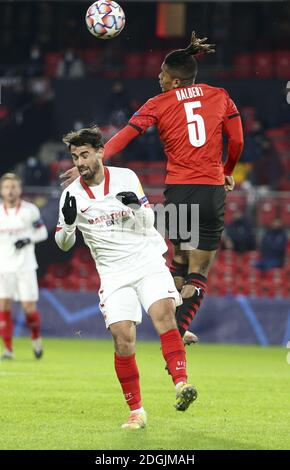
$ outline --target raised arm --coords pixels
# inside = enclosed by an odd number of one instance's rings
[[[139,131],[133,126],[129,124],[122,129],[109,140],[105,145],[105,149],[104,160],[110,158],[120,152],[127,147],[127,146],[133,139],[139,135]]]

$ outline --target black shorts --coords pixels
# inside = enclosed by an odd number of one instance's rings
[[[186,220],[188,233],[190,232],[192,223],[191,220],[191,204],[199,204],[199,226],[198,235],[199,241],[196,248],[207,251],[212,251],[217,249],[219,244],[224,227],[224,221],[225,199],[226,194],[224,185],[209,185],[171,184],[166,186],[164,193],[165,199],[165,205],[172,204],[176,207],[177,215],[177,222],[176,237],[171,237],[169,231],[169,237],[173,244],[179,244],[182,242],[188,242],[190,238],[184,238],[179,227],[179,220],[180,204],[186,205],[185,211],[187,212],[187,216]],[[169,227],[170,210],[166,215],[166,227],[168,233]]]

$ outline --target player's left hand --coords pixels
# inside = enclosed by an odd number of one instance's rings
[[[233,176],[225,175],[225,188],[226,192],[229,192],[233,190],[235,185],[235,182]]]
[[[61,186],[62,188],[66,188],[68,186],[80,176],[79,173],[78,169],[76,167],[72,167],[64,173],[60,174],[60,179],[62,179]]]
[[[140,203],[138,198],[136,194],[133,192],[127,191],[129,192],[124,191],[123,192],[119,192],[116,196],[117,199],[125,205],[128,206],[133,209],[139,209],[141,204]]]
[[[31,243],[31,242],[30,238],[26,238],[24,239],[20,239],[15,242],[15,245],[16,249],[20,250],[21,249],[27,245]]]

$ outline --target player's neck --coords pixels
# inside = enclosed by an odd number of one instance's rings
[[[104,167],[102,167],[99,172],[95,174],[93,178],[89,180],[85,180],[85,183],[89,186],[96,186],[100,184],[104,181],[105,177],[104,171]]]
[[[6,209],[10,209],[19,207],[20,203],[20,199],[15,200],[17,201],[4,201],[4,205]]]

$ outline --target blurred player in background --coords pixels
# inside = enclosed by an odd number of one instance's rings
[[[60,215],[55,237],[57,245],[66,252],[74,245],[76,239],[75,232],[77,227],[82,233],[84,240],[91,252],[101,279],[100,295],[100,307],[107,327],[113,336],[115,348],[115,370],[131,412],[128,421],[121,427],[134,429],[145,428],[147,419],[146,413],[142,405],[139,381],[139,373],[135,357],[136,327],[142,320],[142,305],[149,315],[160,338],[162,352],[176,388],[176,409],[184,412],[197,396],[196,388],[187,384],[186,357],[183,343],[177,328],[175,317],[176,304],[180,303],[181,299],[162,255],[168,249],[163,239],[154,227],[154,214],[148,202],[138,178],[134,172],[129,169],[103,166],[104,147],[100,130],[95,128],[68,133],[64,138],[64,142],[68,145],[74,164],[80,175],[62,194],[60,201]]]
[[[0,205],[0,331],[5,349],[0,359],[14,359],[12,342],[13,332],[12,301],[20,301],[26,318],[26,325],[30,329],[34,354],[37,359],[41,358],[43,350],[40,334],[40,315],[37,309],[36,303],[38,299],[38,285],[36,272],[37,266],[34,247],[35,243],[46,240],[48,236],[47,230],[42,221],[39,210],[35,205],[21,199],[22,188],[21,181],[18,176],[12,173],[7,173],[0,178],[0,190],[2,201]]]
[[[175,204],[178,213],[181,204],[187,205],[187,230],[191,232],[191,205],[199,204],[199,242],[196,249],[181,249],[181,243],[189,241],[182,238],[179,229],[177,238],[169,237],[174,245],[174,258],[170,269],[183,298],[183,304],[177,309],[176,316],[179,330],[182,337],[188,336],[186,342],[195,341],[196,337],[187,331],[203,300],[206,288],[208,274],[219,244],[224,226],[224,209],[226,192],[234,189],[233,171],[243,149],[243,132],[239,112],[226,90],[203,84],[194,85],[197,73],[196,54],[214,53],[214,45],[206,43],[207,38],[199,39],[193,31],[191,41],[187,48],[173,51],[166,56],[162,65],[159,81],[163,93],[149,100],[133,115],[128,124],[105,145],[105,159],[111,157],[124,149],[132,139],[143,133],[152,125],[156,125],[168,160],[165,195],[165,204]],[[228,137],[227,158],[224,166],[222,162],[223,142],[223,132]],[[73,169],[62,175],[69,182],[78,175]],[[168,227],[171,220],[167,220]]]

